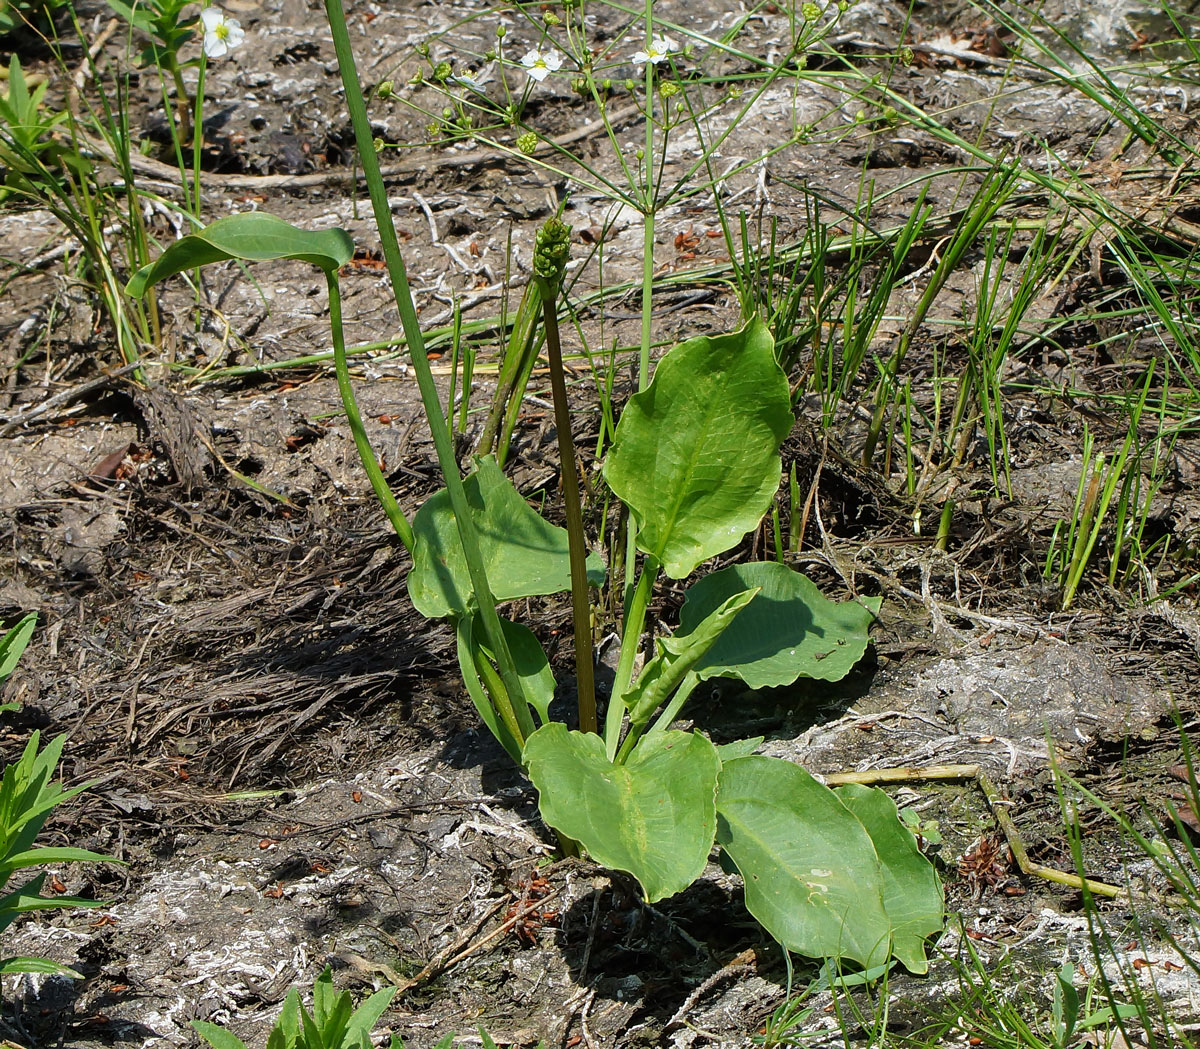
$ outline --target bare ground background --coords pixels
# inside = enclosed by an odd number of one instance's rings
[[[5,756],[15,756],[32,728],[69,733],[63,779],[96,785],[50,821],[49,838],[115,854],[129,866],[62,869],[66,890],[112,901],[105,909],[25,922],[8,949],[48,955],[81,969],[86,980],[6,979],[2,1031],[19,1046],[196,1045],[188,1019],[225,1021],[253,1045],[292,982],[306,988],[327,963],[344,987],[402,986],[385,1024],[418,1049],[483,1024],[502,1045],[743,1045],[783,995],[783,961],[741,907],[739,886],[715,867],[692,889],[651,909],[626,882],[579,861],[555,862],[529,786],[483,733],[457,680],[450,633],[417,617],[405,596],[406,559],[362,478],[329,369],[320,365],[205,381],[153,364],[144,385],[113,375],[115,352],[86,293],[47,253],[62,236],[49,214],[9,208],[0,218],[0,242],[9,265],[0,454],[0,612],[40,611],[42,627],[3,697],[24,703],[0,734]],[[1030,396],[1012,403],[1014,500],[982,496],[962,503],[947,554],[912,533],[912,506],[897,486],[854,465],[863,422],[851,412],[826,444],[806,409],[784,451],[818,506],[797,563],[831,595],[884,594],[872,652],[848,681],[747,696],[728,689],[690,711],[717,740],[752,734],[815,771],[977,762],[1004,791],[1032,854],[1044,864],[1071,866],[1047,746],[1073,775],[1149,829],[1172,785],[1179,743],[1171,708],[1194,730],[1199,623],[1190,592],[1144,609],[1094,587],[1069,616],[1057,613],[1039,572],[1051,529],[1074,500],[1082,424],[1119,441],[1085,404]],[[336,67],[318,4],[229,4],[248,30],[246,45],[209,70],[207,215],[260,206],[306,227],[346,226],[367,254],[343,279],[349,342],[389,339],[396,329],[389,289],[369,258],[377,243],[362,194],[354,190]],[[1056,84],[1007,80],[991,56],[994,29],[968,8],[916,8],[863,1],[841,23],[838,47],[863,64],[907,38],[925,58],[893,82],[921,104],[945,109],[962,137],[1036,152],[1047,135],[1062,159],[1167,232],[1195,210],[1194,190],[1150,155],[1124,151],[1103,113]],[[444,324],[457,294],[470,318],[497,314],[507,266],[519,286],[535,231],[568,186],[502,158],[472,159],[469,145],[398,149],[389,191],[424,321]],[[894,977],[890,1028],[897,1039],[920,1028],[960,990],[953,964],[966,936],[991,959],[1009,950],[1035,996],[1065,955],[1084,957],[1087,934],[1078,894],[1001,868],[980,873],[977,842],[996,833],[984,799],[973,787],[914,785],[899,797],[939,823],[951,919],[929,978]],[[163,292],[170,363],[203,369],[286,360],[327,347],[323,283],[302,265],[208,272],[199,326],[186,288]],[[778,220],[787,239],[802,231],[806,190],[852,208],[864,171],[881,192],[962,160],[925,135],[902,128],[789,151],[734,177],[729,206]],[[655,262],[686,279],[659,295],[655,334],[665,340],[736,325],[737,301],[701,277],[725,260],[711,206],[698,196],[663,219]],[[372,440],[409,512],[439,485],[414,386],[402,356],[382,354],[357,366],[357,385]],[[416,69],[411,48],[481,5],[402,3],[351,7],[364,81],[404,80]],[[1019,364],[1024,376],[1095,392],[1116,389],[1157,347],[1137,336],[1097,350],[1106,333],[1086,324]],[[768,92],[720,150],[723,166],[760,156],[799,121],[852,119],[830,92]],[[1174,920],[1145,863],[1096,808],[1078,810],[1089,876],[1135,887],[1165,923]],[[1152,520],[1187,549],[1199,522],[1195,436],[1183,437]],[[557,465],[548,413],[532,403],[518,431],[513,474],[528,497],[556,499]],[[1200,991],[1163,941],[1135,940],[1128,949],[1180,1017],[1200,1017]],[[1061,20],[1113,54],[1154,22],[1137,8],[1075,9],[1067,0]],[[619,214],[604,243],[605,284],[628,278],[640,267],[640,224]],[[562,679],[570,665],[568,609],[550,601],[528,609]],[[562,86],[539,92],[535,119],[549,137],[590,119]],[[1097,258],[1043,308],[1062,315],[1119,279]],[[661,2],[655,13],[707,32],[733,17],[732,4]],[[372,111],[388,143],[423,142],[425,120],[399,103]],[[633,302],[582,315],[593,336],[635,342]],[[572,194],[565,217],[581,232],[603,227],[611,208],[584,190]],[[135,117],[151,139],[163,128],[156,79],[141,72]],[[575,389],[579,446],[598,430],[594,384],[581,367]],[[1178,133],[1195,133],[1189,98],[1146,99]],[[782,27],[764,12],[741,43],[768,53]],[[890,196],[875,218],[882,227],[907,216],[916,188]],[[957,178],[934,178],[928,199],[950,213]],[[936,307],[953,318],[973,289],[964,277]],[[842,1045],[825,997],[809,1025]],[[486,402],[492,347],[484,346],[474,401]],[[891,313],[912,309],[921,282],[898,288]],[[591,135],[575,145],[603,166],[605,142]],[[928,381],[931,357],[918,345],[908,367]],[[238,473],[284,497],[284,503],[250,489]],[[678,139],[673,171],[697,144]],[[1130,919],[1119,902],[1108,910],[1115,929]],[[655,611],[672,622],[677,594]],[[760,533],[740,553],[770,548]],[[599,283],[591,266],[576,290]]]

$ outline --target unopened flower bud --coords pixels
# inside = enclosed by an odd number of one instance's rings
[[[557,291],[570,255],[570,227],[557,218],[551,218],[537,231],[533,265],[534,272],[537,278]]]

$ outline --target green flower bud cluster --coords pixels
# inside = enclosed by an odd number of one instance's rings
[[[551,218],[537,231],[533,265],[534,273],[538,279],[556,289],[561,282],[570,253],[570,241],[571,227],[556,218]]]

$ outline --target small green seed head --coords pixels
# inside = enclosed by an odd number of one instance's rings
[[[915,60],[915,55],[912,48],[906,46],[900,49],[900,61],[905,65],[911,66]]]
[[[424,74],[422,69],[418,68],[414,74],[409,80],[409,84],[413,86],[420,86],[424,80]]]
[[[378,154],[382,152],[386,145],[383,139],[377,136],[373,141],[373,148],[375,153]]]
[[[446,82],[452,75],[452,67],[450,61],[442,61],[435,66],[431,75],[434,80],[440,83]]]
[[[392,80],[385,80],[378,85],[377,92],[377,96],[382,99],[388,99],[392,97],[394,93],[394,84]]]
[[[561,282],[570,253],[570,241],[571,227],[556,218],[551,218],[537,232],[533,266],[534,272],[537,278],[556,288]]]
[[[679,85],[673,81],[669,81],[661,84],[660,89],[661,96],[665,99],[670,98],[678,94],[680,90]]]
[[[584,98],[588,97],[590,93],[587,79],[581,76],[573,78],[570,82],[570,87],[573,92]]]
[[[516,141],[517,147],[522,154],[527,155],[533,155],[537,148],[539,139],[535,132],[529,131],[518,137]]]
[[[801,10],[802,15],[806,21],[812,22],[819,19],[821,12],[818,4],[810,0],[802,5]]]
[[[414,46],[417,54],[427,58],[429,54],[429,45],[423,41]]]
[[[561,18],[553,12],[549,11],[544,14],[543,18],[544,22],[547,26],[554,27],[561,25]]]

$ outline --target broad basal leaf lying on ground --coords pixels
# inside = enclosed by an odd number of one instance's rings
[[[882,599],[867,598],[839,603],[828,600],[808,578],[775,561],[733,565],[706,576],[686,592],[676,637],[688,635],[730,596],[754,587],[760,590],[693,668],[693,672],[702,680],[714,677],[736,677],[754,689],[788,685],[800,677],[834,681],[843,678],[864,655],[868,641],[868,630]]]
[[[550,524],[532,509],[502,472],[493,457],[479,458],[477,470],[463,481],[478,532],[481,555],[494,598],[499,601],[557,593],[571,589],[567,531]],[[428,499],[412,520],[416,546],[407,585],[415,609],[428,618],[463,615],[474,606],[473,590],[448,494],[444,488]],[[604,577],[603,562],[594,554],[588,558],[588,576],[593,585],[600,585]]]
[[[720,763],[714,746],[702,735],[671,730],[641,741],[623,766],[609,762],[600,735],[570,731],[562,723],[551,723],[535,731],[525,743],[524,758],[529,776],[538,790],[541,815],[551,827],[580,842],[597,862],[634,875],[650,903],[682,891],[702,873],[712,846],[715,829],[715,796]]]
[[[658,365],[651,385],[630,399],[621,416],[613,446],[604,464],[604,474],[613,491],[629,506],[635,522],[639,549],[656,557],[671,578],[685,578],[699,563],[734,546],[763,517],[778,486],[780,475],[779,447],[793,424],[787,380],[775,359],[772,336],[757,317],[738,333],[692,339],[673,348]]]
[[[925,958],[915,937],[941,926],[940,890],[937,901],[938,924],[934,926],[930,908],[932,900],[927,876],[911,863],[907,847],[899,848],[881,824],[877,829],[879,846],[900,856],[881,860],[870,832],[854,811],[801,767],[779,759],[751,756],[731,759],[723,765],[719,781],[717,842],[735,863],[745,883],[746,906],[752,915],[786,948],[811,957],[834,957],[852,960],[868,968],[886,963],[895,937],[902,945],[896,956],[916,971],[925,971]],[[873,828],[881,817],[878,802],[863,802],[863,808]]]
[[[912,973],[925,973],[928,967],[925,951],[925,939],[941,931],[944,919],[944,901],[942,888],[934,868],[918,848],[914,836],[900,821],[895,802],[881,790],[856,784],[835,788],[834,793],[865,827],[873,842],[882,866],[885,908],[892,926],[892,954]]]
[[[348,232],[337,228],[319,231],[304,230],[264,212],[247,212],[218,219],[199,232],[187,235],[169,246],[156,261],[140,269],[126,285],[127,293],[135,297],[143,296],[150,286],[172,275],[212,263],[226,260],[259,261],[290,259],[308,262],[329,273],[345,265],[353,258],[353,243]]]

